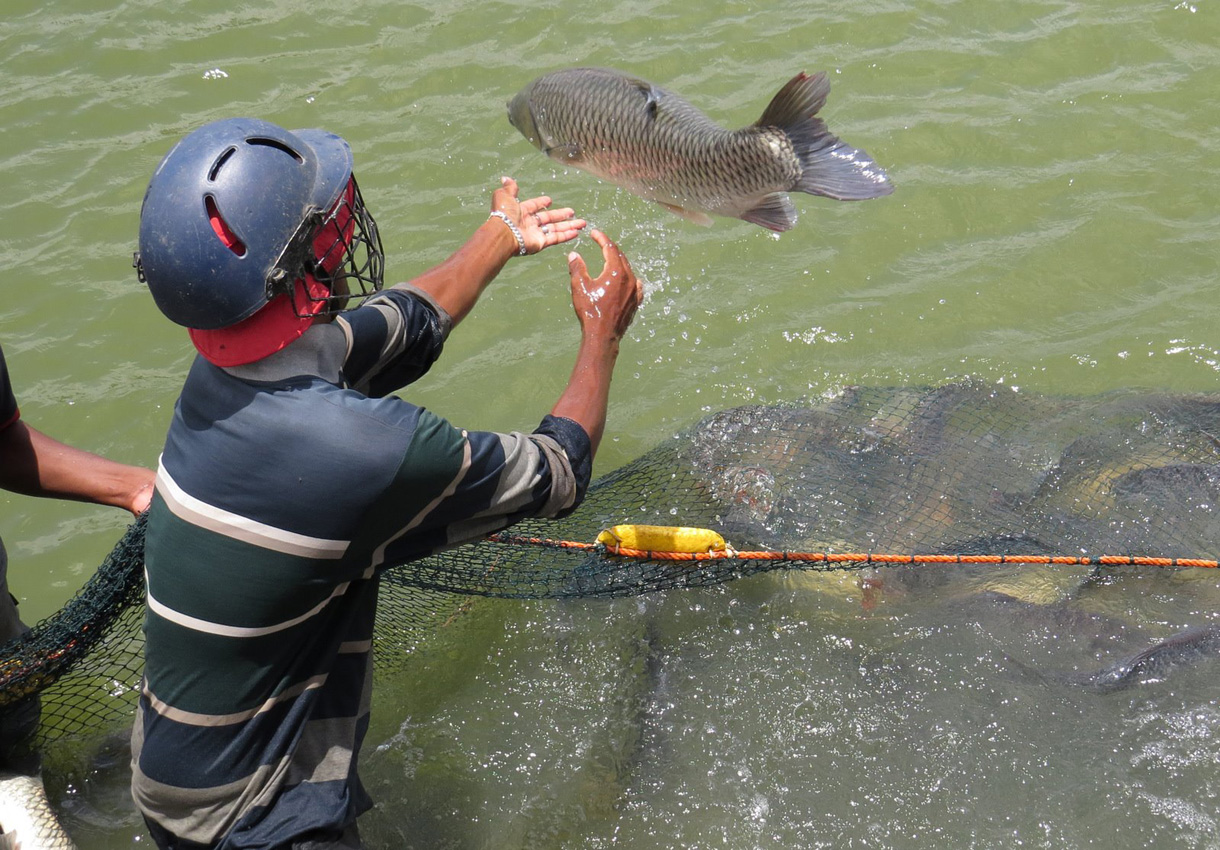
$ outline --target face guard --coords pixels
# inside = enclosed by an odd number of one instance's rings
[[[330,212],[310,210],[267,275],[267,301],[280,294],[290,294],[297,317],[333,315],[376,293],[383,285],[384,255],[377,225],[365,205],[354,175]],[[296,287],[296,281],[307,281],[306,287]]]

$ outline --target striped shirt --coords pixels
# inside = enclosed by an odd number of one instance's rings
[[[146,537],[147,592],[145,678],[133,740],[133,796],[142,813],[182,839],[232,850],[276,846],[316,830],[340,832],[371,804],[356,774],[357,755],[368,724],[371,682],[371,645],[380,568],[409,561],[492,532],[528,516],[561,516],[577,506],[588,483],[591,462],[589,438],[576,422],[547,416],[531,435],[460,431],[435,414],[388,394],[424,374],[439,354],[451,322],[425,294],[400,284],[328,324],[314,325],[293,345],[252,365],[221,369],[197,357],[177,403],[161,459]]]

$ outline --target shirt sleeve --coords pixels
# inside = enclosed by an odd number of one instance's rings
[[[20,417],[18,406],[12,388],[2,348],[0,348],[0,430],[5,429],[17,421]]]
[[[449,315],[425,293],[407,284],[400,284],[367,300],[358,308],[341,314],[336,321],[346,335],[348,348],[342,372],[348,386],[370,397],[380,398],[409,384],[424,375],[439,356],[452,324]]]
[[[496,532],[528,517],[562,517],[580,504],[588,487],[591,465],[591,444],[582,427],[570,420],[547,416],[533,433],[467,432],[454,427],[440,417],[422,410],[415,433],[394,479],[373,513],[383,513],[398,526],[375,532],[383,539],[381,565],[401,564]],[[404,514],[400,509],[409,503],[413,507]]]

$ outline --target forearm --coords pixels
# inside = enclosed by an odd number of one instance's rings
[[[458,324],[471,310],[484,290],[517,251],[517,241],[509,229],[501,220],[492,218],[483,223],[456,252],[443,262],[410,281],[412,285],[428,293],[451,317],[454,325]]]
[[[19,421],[0,432],[0,487],[27,495],[77,500],[123,508],[138,514],[148,504],[153,484],[153,474],[151,470],[119,463],[61,443]]]
[[[596,454],[605,427],[611,379],[619,348],[619,339],[610,336],[585,334],[582,338],[575,365],[567,386],[551,411],[552,415],[570,419],[580,424],[590,439],[592,454]]]

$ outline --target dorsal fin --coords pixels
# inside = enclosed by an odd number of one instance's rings
[[[645,100],[645,109],[649,121],[654,121],[656,118],[660,99],[658,90],[650,83],[645,80],[633,77],[629,77],[629,82],[638,90]]]
[[[763,127],[772,126],[783,128],[789,127],[817,114],[824,105],[830,90],[830,83],[824,71],[810,76],[802,72],[792,78],[774,97],[755,126]]]

